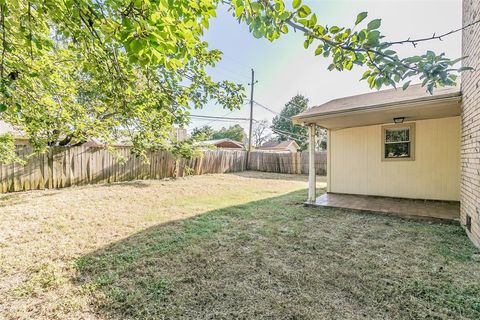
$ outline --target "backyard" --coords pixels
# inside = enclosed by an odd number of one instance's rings
[[[397,218],[389,216],[332,209],[306,208],[302,203],[306,196],[306,176],[245,172],[236,174],[192,176],[175,180],[140,181],[0,195],[0,319],[346,319],[411,319],[424,318],[447,319],[480,319],[480,265],[478,253],[459,225]]]

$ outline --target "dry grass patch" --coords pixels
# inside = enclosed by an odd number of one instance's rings
[[[244,173],[239,175],[202,176],[170,181],[139,182],[0,196],[0,258],[2,262],[0,276],[0,311],[6,318],[69,319],[224,319],[414,319],[418,318],[475,319],[480,318],[480,263],[471,258],[477,252],[458,225],[432,223],[338,210],[304,208],[301,203],[305,196],[305,177],[272,174]]]

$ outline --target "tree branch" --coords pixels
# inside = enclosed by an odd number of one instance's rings
[[[5,19],[5,12],[4,14],[5,9],[5,5],[1,3],[0,8],[0,22],[2,30],[2,49],[0,65],[0,80],[3,81],[4,77],[4,65],[6,49],[7,44],[6,41]]]
[[[480,19],[470,23],[462,27],[448,32],[440,35],[436,35],[435,33],[430,37],[415,39],[413,39],[413,40],[409,38],[405,40],[400,41],[388,42],[389,45],[396,45],[410,43],[414,46],[415,46],[420,42],[435,40],[439,40],[442,41],[442,37],[443,38],[452,34],[462,31],[479,23],[480,23]]]

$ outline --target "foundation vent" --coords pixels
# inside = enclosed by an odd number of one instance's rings
[[[470,233],[471,231],[471,217],[470,215],[466,215],[466,221],[465,226]]]

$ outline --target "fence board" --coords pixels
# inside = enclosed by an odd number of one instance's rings
[[[306,151],[299,153],[291,153],[287,152],[283,153],[273,152],[252,152],[249,157],[249,170],[257,171],[297,174],[308,174],[308,169],[309,153]],[[315,152],[315,167],[317,175],[326,175],[327,168],[326,163],[326,151]]]
[[[220,150],[221,149],[204,151],[201,157],[189,160],[185,159],[178,159],[168,152],[164,151],[148,152],[148,162],[136,156],[131,153],[131,148],[127,147],[117,148],[113,153],[104,148],[79,146],[71,148],[58,148],[43,154],[31,156],[33,150],[29,147],[24,147],[18,150],[18,154],[26,160],[25,165],[16,164],[0,165],[0,193],[50,188],[59,188],[96,183],[106,183],[142,179],[159,179],[175,177],[182,177],[192,174],[196,175],[245,171],[246,151]],[[249,170],[295,174],[308,174],[308,152],[292,153],[252,152],[249,157]],[[318,175],[326,175],[326,152],[315,153],[316,171]]]
[[[18,155],[26,161],[24,165],[18,163],[5,165],[0,164],[0,193],[26,190],[62,188],[77,185],[83,185],[95,183],[108,183],[140,179],[158,179],[176,177],[181,177],[192,174],[236,172],[245,170],[246,151],[215,150],[203,152],[203,156],[192,160],[177,159],[171,154],[165,151],[148,152],[149,161],[145,161],[131,153],[131,148],[126,147],[118,148],[113,153],[106,149],[92,147],[80,146],[69,148],[58,148],[43,154],[32,155],[33,150],[28,146],[17,150]]]

